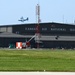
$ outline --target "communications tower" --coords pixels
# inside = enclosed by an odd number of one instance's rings
[[[36,27],[35,40],[35,41],[37,44],[37,48],[41,47],[39,46],[40,40],[40,21],[41,23],[40,16],[40,5],[38,3],[36,6],[36,25],[37,23]]]

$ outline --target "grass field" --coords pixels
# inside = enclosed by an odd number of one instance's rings
[[[0,50],[0,71],[50,71],[48,72],[52,71],[56,71],[60,72],[61,71],[66,71],[75,72],[75,51],[73,50]]]

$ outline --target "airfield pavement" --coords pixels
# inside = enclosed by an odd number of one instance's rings
[[[75,72],[0,72],[0,75],[75,75]]]

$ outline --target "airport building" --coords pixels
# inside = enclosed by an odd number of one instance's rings
[[[42,48],[75,48],[75,26],[74,24],[70,24],[58,23],[50,22],[52,23],[40,23],[39,26],[39,31],[40,35],[39,39],[40,43],[39,41],[39,47]],[[15,43],[18,42],[25,42],[30,40],[30,47],[32,48],[36,48],[37,46],[37,44],[35,40],[37,38],[33,37],[36,33],[37,28],[35,27],[37,27],[37,23],[33,23],[35,24],[22,24],[8,25],[0,26],[0,47],[9,47],[10,44],[14,44],[15,47]]]

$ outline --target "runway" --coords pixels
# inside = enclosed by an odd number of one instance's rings
[[[0,75],[75,75],[75,72],[0,72]]]

